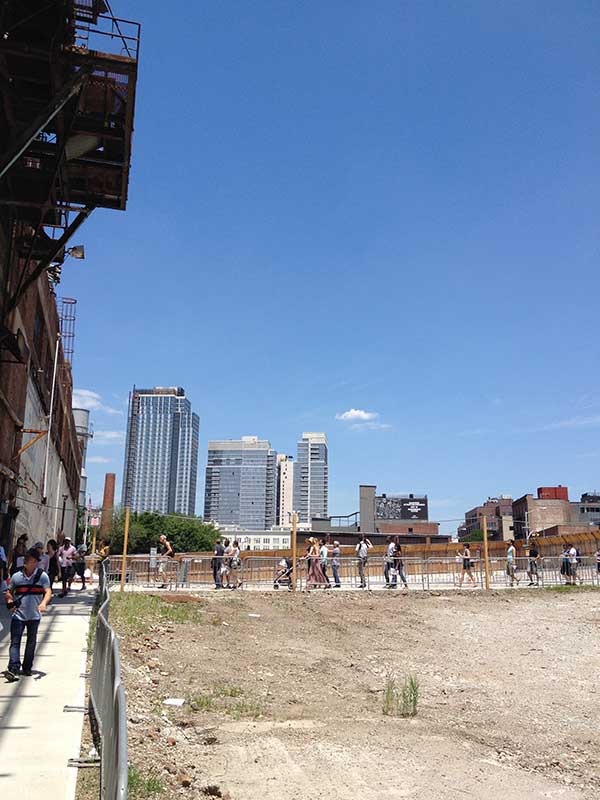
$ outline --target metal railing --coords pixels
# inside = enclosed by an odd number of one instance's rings
[[[90,715],[96,723],[97,733],[97,745],[101,759],[100,774],[101,774],[100,800],[126,800],[128,781],[126,708],[124,689],[121,682],[120,660],[118,640],[109,623],[109,608],[110,604],[109,587],[109,558],[99,565],[99,607],[96,620],[92,665],[90,678],[89,699]]]
[[[401,564],[387,564],[381,555],[368,557],[363,570],[357,557],[342,556],[338,560],[337,571],[340,582],[335,582],[332,557],[327,560],[326,571],[330,586],[345,589],[385,589],[437,590],[453,588],[485,587],[485,571],[483,559],[477,556],[471,559],[471,579],[463,567],[463,560],[454,558],[416,558],[402,557]],[[178,560],[137,558],[128,561],[125,578],[126,587],[202,590],[214,588],[216,584],[211,556],[187,557]],[[600,586],[600,568],[594,557],[580,557],[577,565],[565,566],[565,560],[558,555],[538,558],[535,571],[530,569],[530,560],[523,556],[514,560],[513,585],[557,586],[573,582],[580,585]],[[290,561],[280,556],[248,556],[242,558],[239,568],[230,572],[229,581],[238,588],[262,590],[289,587],[291,574]],[[491,588],[511,587],[511,579],[505,557],[489,557],[489,576]],[[302,590],[326,587],[328,583],[309,578],[310,562],[304,558],[298,558],[296,567],[297,589]],[[115,557],[110,579],[120,581],[121,560]]]

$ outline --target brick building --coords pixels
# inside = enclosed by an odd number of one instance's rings
[[[459,532],[459,538],[468,538],[476,531],[481,531],[483,526],[483,518],[486,517],[489,540],[506,540],[512,538],[513,528],[513,501],[511,497],[506,495],[501,496],[488,498],[484,503],[465,512],[465,521]]]
[[[62,349],[55,291],[68,250],[67,243],[96,207],[125,209],[127,198],[140,26],[121,19],[116,27],[111,12],[101,0],[22,0],[1,5],[0,14],[1,29],[11,33],[0,38],[1,79],[0,84],[0,542],[9,550],[16,534],[27,532],[30,544],[60,533],[72,533],[76,522],[83,444],[78,438],[71,408],[72,386],[71,366]]]

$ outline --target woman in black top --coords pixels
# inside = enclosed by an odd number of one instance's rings
[[[47,543],[47,553],[49,557],[48,572],[51,588],[56,579],[61,577],[60,563],[58,557],[58,545],[55,539],[50,539]]]

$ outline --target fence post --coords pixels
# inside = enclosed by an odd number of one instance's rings
[[[123,546],[122,565],[121,572],[120,591],[123,592],[125,585],[126,561],[127,557],[128,537],[129,531],[130,509],[126,506],[125,513],[124,538]]]
[[[484,559],[485,581],[485,590],[490,591],[489,557],[488,556],[488,539],[487,522],[487,518],[484,513],[482,520],[483,543],[484,547]]]
[[[291,536],[292,552],[292,560],[293,564],[292,569],[292,591],[296,592],[297,576],[297,523],[298,517],[297,512],[294,511],[292,515],[292,532]]]

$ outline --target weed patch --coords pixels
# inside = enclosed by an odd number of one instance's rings
[[[209,711],[230,716],[235,719],[250,718],[257,718],[263,714],[263,709],[259,703],[249,699],[242,699],[243,692],[239,687],[216,684],[209,691],[192,697],[189,701],[190,708],[194,711]]]
[[[411,675],[406,676],[402,686],[398,686],[396,679],[394,675],[388,675],[385,683],[383,702],[383,715],[388,716],[411,717],[416,716],[417,712],[419,697],[419,684],[418,680],[415,676]]]
[[[130,765],[128,775],[128,795],[131,800],[144,800],[163,794],[164,785],[160,778],[153,774],[144,775],[136,766]]]
[[[146,629],[150,623],[167,622],[179,624],[190,623],[198,624],[204,622],[204,615],[198,604],[165,602],[158,596],[140,593],[112,593],[111,598],[110,611],[111,619],[117,626],[133,632],[139,632]]]

